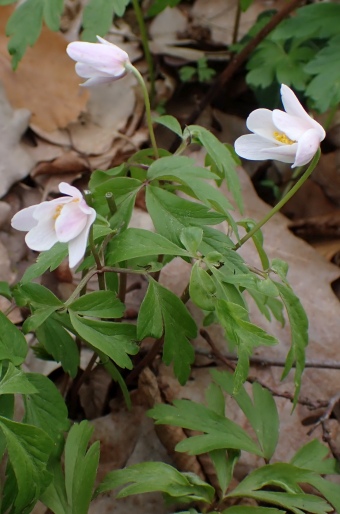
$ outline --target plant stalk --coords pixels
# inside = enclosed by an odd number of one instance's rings
[[[319,148],[309,166],[302,176],[296,183],[288,192],[268,214],[260,221],[234,246],[234,250],[237,250],[257,232],[264,225],[285,205],[300,188],[306,181],[314,170],[320,158],[321,152]]]
[[[145,103],[147,123],[149,131],[151,143],[154,151],[155,158],[158,159],[159,157],[158,147],[157,146],[153,127],[151,113],[151,109],[150,100],[147,88],[144,80],[141,74],[131,63],[126,63],[126,69],[133,73],[142,89]]]

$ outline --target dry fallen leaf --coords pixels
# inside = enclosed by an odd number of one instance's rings
[[[26,146],[21,142],[21,138],[28,126],[30,114],[26,109],[13,110],[8,101],[4,91],[0,86],[0,198],[4,195],[14,183],[27,176],[33,167],[35,163],[34,159],[29,154],[26,150]]]
[[[66,54],[67,43],[61,34],[53,32],[44,26],[37,42],[33,48],[28,48],[16,71],[12,70],[7,47],[8,40],[5,36],[5,28],[7,20],[13,10],[12,6],[2,6],[0,12],[0,80],[3,84],[10,103],[15,108],[27,108],[32,114],[31,121],[32,127],[36,126],[47,131],[52,131],[66,126],[72,121],[76,120],[85,107],[88,97],[88,92],[78,86],[80,81],[74,70],[74,63]]]

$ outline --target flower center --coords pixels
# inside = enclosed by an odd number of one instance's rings
[[[62,210],[63,206],[64,205],[57,205],[56,210],[55,208],[55,212],[53,216],[53,219],[56,220],[59,216]]]
[[[274,138],[278,141],[284,144],[291,145],[295,143],[296,141],[291,140],[285,133],[276,131],[274,133]]]

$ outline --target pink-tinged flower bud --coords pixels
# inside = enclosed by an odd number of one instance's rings
[[[67,196],[66,196],[31,206],[22,210],[15,214],[11,221],[12,228],[23,231],[28,231],[25,238],[27,246],[33,250],[38,251],[46,251],[53,247],[55,243],[60,242],[68,243],[69,261],[70,268],[73,268],[79,264],[85,253],[89,231],[96,218],[96,211],[87,205],[80,191],[76,188],[63,182],[59,184],[59,191]]]
[[[252,112],[247,119],[247,127],[253,134],[244,135],[235,140],[235,150],[238,155],[250,160],[264,160],[271,159],[292,164],[292,167],[302,166],[310,162],[317,151],[321,142],[325,137],[325,131],[321,125],[308,115],[291,89],[282,83],[281,90],[282,102],[286,112],[279,110],[258,109]]]
[[[66,51],[71,58],[76,61],[75,70],[80,77],[88,79],[81,85],[88,87],[111,82],[120,78],[127,73],[126,65],[130,63],[128,54],[117,46],[98,36],[97,37],[99,43],[77,42],[73,42],[68,45]]]

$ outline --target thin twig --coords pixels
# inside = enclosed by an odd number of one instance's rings
[[[200,332],[201,336],[206,340],[211,347],[214,354],[218,359],[232,369],[236,368],[235,364],[225,357],[217,348],[211,337],[205,329],[201,329]],[[254,383],[256,382],[266,389],[274,396],[278,397],[282,397],[289,400],[293,403],[294,399],[293,395],[287,392],[278,391],[272,388],[257,378],[259,377],[248,376],[246,381],[250,383]],[[298,401],[299,404],[307,406],[314,409],[324,406],[324,402],[318,402],[317,404],[308,399],[301,398]]]
[[[197,119],[201,113],[219,93],[222,89],[246,60],[253,51],[278,24],[303,2],[300,0],[292,0],[284,5],[282,9],[275,14],[269,21],[250,41],[238,54],[234,55],[228,65],[218,77],[209,90],[196,109],[195,109],[185,124],[189,125],[193,124]]]
[[[324,423],[325,421],[329,419],[333,411],[335,406],[340,400],[340,393],[338,393],[332,397],[329,401],[327,407],[324,412],[319,418],[317,421],[309,431],[309,432],[306,434],[310,436],[319,425]]]
[[[163,345],[164,339],[164,335],[162,337],[156,340],[150,350],[136,366],[132,371],[126,378],[126,385],[130,385],[137,378],[144,368],[150,365],[158,354]]]

